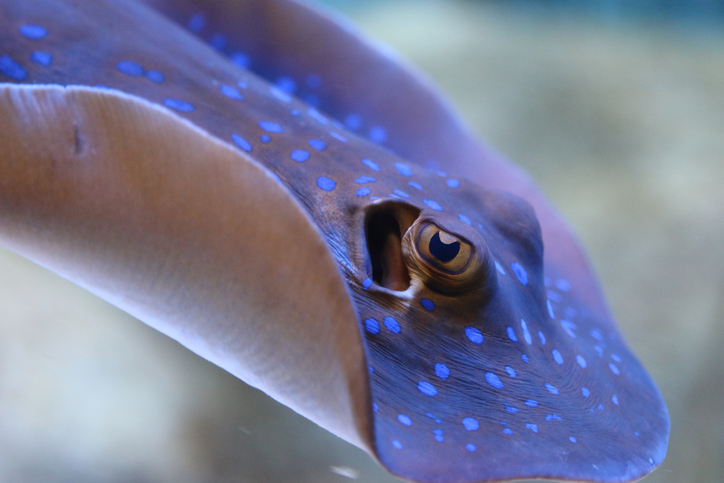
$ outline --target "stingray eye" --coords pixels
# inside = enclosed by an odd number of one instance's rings
[[[425,262],[435,269],[451,275],[459,274],[465,271],[469,265],[473,254],[473,247],[464,240],[442,229],[433,223],[428,223],[419,230],[416,245],[417,251]]]
[[[402,250],[406,263],[409,268],[411,277],[420,280],[430,289],[448,295],[457,295],[473,290],[486,290],[488,278],[496,276],[490,269],[491,260],[487,246],[482,238],[475,238],[476,232],[468,230],[470,234],[465,236],[450,231],[431,219],[422,218],[412,225],[405,235],[402,246]]]

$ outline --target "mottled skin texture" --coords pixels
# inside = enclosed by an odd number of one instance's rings
[[[478,146],[438,100],[408,73],[316,14],[290,2],[235,2],[230,8],[219,2],[150,2],[183,25],[202,11],[206,22],[193,27],[206,41],[223,32],[227,43],[217,45],[226,53],[247,52],[252,71],[242,69],[151,10],[133,2],[43,0],[0,4],[0,55],[7,55],[26,75],[7,69],[0,75],[1,82],[104,86],[163,104],[220,139],[239,147],[268,168],[309,212],[328,243],[349,288],[368,354],[376,457],[395,474],[418,481],[487,481],[534,477],[599,481],[627,481],[644,476],[664,460],[669,421],[658,390],[619,336],[583,255],[561,221],[524,175]],[[430,222],[437,226],[444,243],[454,240],[469,248],[471,263],[454,275],[437,272],[422,258],[419,234]],[[343,119],[350,111],[361,116],[363,126],[383,127],[382,147],[348,131],[332,117]],[[257,74],[274,80],[284,73],[302,86],[295,93],[317,103],[329,118],[273,88]],[[18,33],[22,25],[46,26],[48,34],[34,40]],[[39,50],[53,55],[49,66],[28,61],[30,53]],[[141,66],[140,76],[118,66],[119,61]],[[348,69],[335,58],[338,51],[350,60]],[[163,74],[163,79],[143,76],[152,70]]]

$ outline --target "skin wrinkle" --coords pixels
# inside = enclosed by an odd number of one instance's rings
[[[61,0],[45,0],[41,9],[10,1],[0,7],[0,26],[12,33],[22,21],[52,26],[43,45],[53,54],[53,67],[29,64],[21,87],[5,87],[8,113],[23,104],[35,130],[47,130],[49,147],[57,131],[66,150],[25,146],[7,159],[23,159],[35,148],[52,167],[40,173],[40,196],[59,203],[44,203],[8,182],[2,205],[25,209],[7,224],[5,242],[85,286],[369,452],[396,475],[416,481],[490,481],[542,477],[595,481],[626,481],[646,475],[662,462],[668,437],[668,418],[658,390],[620,337],[581,249],[563,222],[526,175],[477,143],[424,80],[321,14],[292,1],[152,1],[179,25],[134,2],[116,3],[104,0],[81,6]],[[434,221],[444,242],[457,234],[470,243],[470,262],[446,273],[448,260],[425,261],[416,231]],[[382,230],[382,254],[394,252],[381,280],[373,279],[368,223],[376,212],[396,221],[399,233]],[[64,100],[55,88],[27,89],[28,83],[108,86],[71,92],[72,103],[50,102],[46,94]],[[10,58],[26,59],[25,43],[7,43]],[[48,230],[62,241],[35,241],[38,233],[24,224]],[[427,156],[438,157],[447,173],[426,168]],[[182,29],[204,14],[196,38]],[[20,144],[29,135],[7,116]],[[173,135],[166,143],[153,143],[154,132]],[[279,203],[286,203],[290,219],[281,224]],[[443,380],[433,368],[443,362],[450,373]],[[247,54],[251,71],[233,60]],[[581,353],[589,363],[585,370],[574,362]],[[42,123],[64,118],[57,129]],[[12,163],[3,169],[21,180]],[[562,419],[547,420],[553,407]],[[59,257],[58,245],[74,256]],[[401,282],[409,269],[410,287]],[[134,139],[144,140],[134,152]]]

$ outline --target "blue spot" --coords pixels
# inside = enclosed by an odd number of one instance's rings
[[[542,331],[538,331],[538,335],[541,343],[542,345],[546,345],[546,338]]]
[[[198,13],[193,15],[190,19],[188,23],[188,27],[192,32],[197,33],[201,31],[204,27],[206,23],[206,19],[203,13]]]
[[[363,282],[362,285],[363,289],[367,290],[371,285],[372,284],[372,280],[370,278],[366,278]]]
[[[133,61],[121,61],[116,64],[116,68],[122,73],[130,76],[137,77],[143,76],[144,71],[141,65]]]
[[[402,444],[397,440],[392,440],[392,442],[391,442],[394,448],[395,447],[397,449],[402,449]]]
[[[351,113],[346,116],[344,120],[344,124],[351,130],[356,130],[360,128],[362,124],[362,118],[357,114]]]
[[[283,102],[288,103],[292,100],[291,96],[282,90],[276,87],[272,86],[271,86],[269,90],[272,95],[279,100]]]
[[[472,223],[470,219],[464,215],[463,214],[459,214],[458,216],[461,221],[471,226],[472,226]]]
[[[493,373],[489,372],[485,374],[485,378],[488,383],[492,386],[497,389],[502,389],[504,386],[502,382],[500,380],[498,376]]]
[[[167,98],[162,102],[165,106],[178,111],[183,112],[191,112],[195,110],[194,106],[190,103],[185,101],[173,98]]]
[[[260,136],[260,138],[261,142],[267,144],[265,143],[269,143],[271,141],[271,137],[265,134],[264,134]]]
[[[366,187],[362,187],[356,191],[356,195],[359,196],[366,196],[370,194],[371,192],[370,188]]]
[[[336,186],[336,182],[328,177],[321,176],[317,178],[317,184],[319,188],[325,191],[330,191],[334,190]]]
[[[348,141],[347,138],[338,133],[331,131],[330,130],[330,135],[336,139],[342,142],[346,142],[345,143]]]
[[[240,136],[236,134],[232,133],[231,136],[232,139],[236,145],[245,151],[249,152],[252,151],[252,147],[250,143]]]
[[[620,363],[621,362],[621,358],[615,354],[611,353],[610,356],[613,360]]]
[[[400,197],[405,198],[409,198],[409,195],[406,193],[398,189],[394,189],[393,192],[395,194]]]
[[[502,275],[506,275],[506,273],[503,267],[496,261],[494,261],[497,271]]]
[[[560,352],[558,350],[554,349],[553,351],[552,349],[552,354],[555,361],[558,365],[562,365],[564,361],[562,356]]]
[[[430,208],[436,211],[443,211],[442,207],[436,201],[427,199],[423,199],[423,203],[427,205]]]
[[[484,338],[482,334],[478,329],[472,327],[468,327],[464,330],[466,335],[470,341],[476,344],[482,344]]]
[[[376,180],[375,178],[367,176],[362,176],[355,179],[355,183],[361,184],[375,182]]]
[[[243,81],[238,81],[237,84],[237,86],[243,89],[245,89],[249,86]]]
[[[462,420],[462,423],[465,429],[469,431],[474,431],[479,429],[479,423],[476,419],[469,417],[467,417]]]
[[[406,426],[410,426],[412,425],[412,421],[411,420],[407,415],[403,414],[398,414],[397,418],[400,423]]]
[[[286,76],[282,76],[277,79],[275,83],[278,88],[292,95],[296,90],[297,87],[296,82],[293,78]]]
[[[381,171],[380,168],[377,163],[367,158],[362,158],[361,162],[370,169],[374,171]]]
[[[393,318],[389,316],[388,316],[384,318],[384,323],[387,329],[392,332],[395,333],[400,333],[401,329],[399,323]]]
[[[562,419],[559,415],[553,414],[552,415],[548,415],[545,417],[546,421],[557,420],[562,420]]]
[[[526,423],[526,428],[530,429],[532,432],[537,433],[538,433],[538,429],[537,425],[530,423]]]
[[[619,405],[619,403],[618,399],[616,395],[613,395],[611,401],[612,399],[612,401],[615,405]]]
[[[161,72],[154,70],[150,70],[145,73],[145,77],[152,82],[157,83],[162,83],[164,80],[164,76]]]
[[[408,181],[408,185],[418,190],[422,190],[423,189],[421,185],[419,183],[412,181]]]
[[[602,404],[599,404],[598,407],[599,410],[603,410],[604,408]]]
[[[577,335],[573,332],[576,328],[577,330],[577,325],[569,321],[565,320],[561,320],[560,324],[569,336],[575,339]]]
[[[433,430],[434,435],[434,439],[439,442],[443,442],[444,440],[443,434],[443,430],[438,429],[434,429],[436,430]]]
[[[441,363],[436,363],[435,368],[435,372],[437,376],[444,380],[448,378],[450,374],[450,370],[449,369],[445,364]]]
[[[377,196],[372,196],[368,199],[371,201],[374,201],[380,198]]]
[[[431,300],[427,299],[422,299],[421,302],[424,308],[430,311],[434,310],[435,306],[433,302]]]
[[[211,38],[209,42],[210,45],[214,48],[218,50],[222,50],[226,47],[227,41],[226,37],[222,34],[216,34],[211,37]]]
[[[526,400],[524,404],[527,406],[531,407],[533,408],[538,406],[538,402],[534,400]]]
[[[590,390],[587,388],[582,386],[581,391],[584,398],[588,398],[590,395]]]
[[[524,338],[526,342],[528,345],[532,345],[532,339],[528,329],[527,326],[526,322],[522,319],[521,320],[521,327],[523,331]]]
[[[476,447],[474,444],[470,443],[469,443],[467,444],[466,445],[466,449],[470,452],[474,452],[476,451]]]
[[[603,348],[598,345],[594,346],[594,348],[598,353],[600,358],[601,356],[602,358],[604,352]]]
[[[505,369],[508,374],[511,378],[516,378],[517,376],[517,375],[514,369],[510,366],[506,366]]]
[[[35,51],[30,55],[30,60],[35,63],[43,66],[47,66],[51,64],[52,60],[52,54],[46,52],[40,51]]]
[[[506,407],[506,409],[509,413],[513,413],[514,414],[519,412],[520,411],[516,408],[512,407]]]
[[[399,174],[406,177],[409,177],[413,175],[411,168],[407,165],[403,163],[396,162],[395,164],[394,162],[394,166],[397,170]]]
[[[384,143],[387,138],[387,132],[383,127],[379,126],[373,126],[369,131],[369,137],[373,142],[380,143]]]
[[[233,64],[237,66],[245,69],[249,67],[250,63],[250,58],[246,53],[240,52],[234,52],[230,55],[230,59]]]
[[[563,279],[558,279],[556,282],[556,287],[560,290],[566,292],[570,290],[570,283],[567,281]]]
[[[507,332],[508,336],[512,341],[516,342],[518,341],[517,337],[513,328],[509,326],[508,328],[507,326]]]
[[[375,403],[373,403],[373,410],[374,412],[378,412],[379,410],[379,406]]]
[[[374,369],[371,365],[369,366],[368,367],[368,371],[370,374],[374,373]]]
[[[634,432],[635,436],[639,437],[640,436],[639,432]]]
[[[516,262],[512,262],[511,267],[517,278],[523,286],[527,285],[528,281],[528,276],[526,271],[520,264]]]
[[[618,367],[614,364],[613,363],[609,363],[608,365],[611,371],[616,375],[620,375],[620,371]]]
[[[546,388],[550,393],[554,395],[558,395],[559,393],[558,389],[556,387],[549,383],[546,383],[545,386]]]
[[[433,396],[437,395],[437,391],[435,387],[430,383],[425,381],[420,381],[418,384],[418,390],[424,394],[428,396]]]
[[[503,433],[507,435],[512,435],[513,433],[513,432],[510,428],[506,428],[502,430]]]
[[[365,327],[367,331],[368,332],[372,334],[377,334],[379,333],[380,327],[378,321],[373,318],[370,318],[365,321]]]
[[[259,124],[258,125],[262,130],[273,133],[279,133],[283,132],[283,128],[278,124],[270,121],[261,121],[257,123]]]
[[[529,362],[528,358],[526,354],[522,354],[522,358],[525,363],[529,363]]]
[[[579,366],[584,369],[587,367],[587,363],[586,361],[581,355],[577,355],[576,358],[576,360]]]
[[[291,152],[290,157],[292,159],[295,161],[299,162],[303,162],[309,159],[310,155],[310,153],[304,150],[298,149]]]
[[[460,184],[459,180],[454,178],[450,178],[446,180],[446,182],[447,186],[451,188],[458,188]]]
[[[571,436],[568,438],[570,442],[575,444],[576,442],[577,444],[577,439],[575,437]]]
[[[426,416],[434,420],[435,420],[436,423],[441,423],[441,420],[437,418],[431,413],[427,413]]]
[[[551,319],[555,319],[555,318],[552,306],[550,300],[547,299],[546,303],[549,316]]]
[[[29,39],[38,40],[36,39],[41,39],[47,35],[47,29],[39,25],[24,25],[19,28],[19,33]]]
[[[320,151],[325,149],[327,145],[324,141],[317,139],[312,139],[308,141],[309,145],[316,150]]]
[[[603,341],[603,336],[599,329],[593,329],[589,332],[591,336],[599,341]]]
[[[232,99],[238,100],[242,100],[244,98],[243,97],[239,91],[235,88],[227,85],[222,85],[220,89],[221,93],[226,96]]]

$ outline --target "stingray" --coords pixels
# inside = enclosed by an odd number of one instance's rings
[[[660,392],[620,336],[584,253],[563,221],[524,172],[478,143],[430,83],[388,51],[364,39],[345,21],[290,0],[151,0],[147,1],[7,0],[0,5],[0,243],[83,286],[372,455],[391,472],[407,480],[426,482],[477,482],[532,478],[609,482],[640,479],[661,464],[666,452],[670,423]]]

